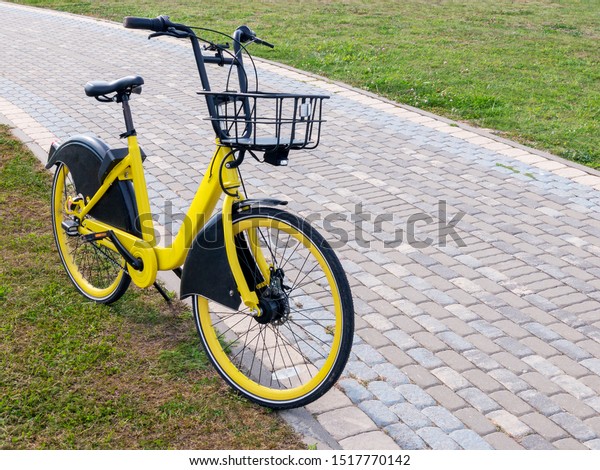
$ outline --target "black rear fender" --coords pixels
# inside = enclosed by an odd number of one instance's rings
[[[108,155],[114,153],[106,143],[96,137],[79,135],[72,137],[63,142],[59,145],[55,143],[50,148],[48,161],[46,168],[63,163],[69,168],[77,193],[81,194],[85,200],[92,198],[101,185],[99,173]],[[101,199],[89,213],[91,217],[141,237],[140,224],[134,195],[133,186],[130,181],[118,180],[112,185]]]

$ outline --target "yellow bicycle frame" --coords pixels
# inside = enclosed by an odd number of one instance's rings
[[[232,212],[233,204],[244,199],[239,190],[241,183],[237,169],[228,169],[226,163],[235,161],[231,148],[221,145],[217,140],[217,147],[208,168],[194,197],[184,220],[171,246],[163,247],[156,243],[155,230],[144,173],[140,148],[135,135],[128,137],[129,154],[118,163],[109,173],[100,187],[94,195],[76,215],[82,221],[79,233],[84,234],[112,231],[125,248],[136,257],[144,261],[141,272],[127,266],[132,279],[139,287],[147,287],[153,284],[158,270],[172,270],[182,266],[194,239],[209,219],[226,188],[222,211],[222,216],[227,258],[235,281],[244,304],[254,311],[258,311],[258,298],[255,292],[250,290],[242,271],[236,252],[232,221]],[[141,227],[141,238],[103,222],[84,218],[117,179],[132,181]],[[265,280],[270,277],[267,265],[259,254],[257,260]],[[107,237],[98,242],[114,251],[118,251]],[[251,244],[254,255],[259,251],[256,239]]]

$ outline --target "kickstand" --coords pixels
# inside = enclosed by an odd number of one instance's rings
[[[158,282],[154,282],[154,284],[153,284],[156,289],[162,296],[166,301],[166,302],[170,304],[172,300],[168,293],[164,290]]]

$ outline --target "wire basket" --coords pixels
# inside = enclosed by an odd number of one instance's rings
[[[326,95],[307,95],[276,93],[248,93],[203,91],[198,93],[206,97],[211,122],[222,144],[236,148],[267,152],[297,149],[314,149],[319,143],[322,121],[322,101],[330,97]]]

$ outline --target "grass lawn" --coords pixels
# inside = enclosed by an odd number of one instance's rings
[[[75,291],[61,265],[53,241],[49,209],[51,178],[38,162],[10,133],[6,127],[0,126],[0,250],[2,257],[0,269],[0,449],[303,449],[303,443],[276,414],[253,405],[234,394],[214,372],[201,352],[190,312],[181,302],[169,307],[156,291],[131,287],[123,299],[109,307],[86,301]]]
[[[392,99],[481,127],[494,129],[499,134],[600,169],[600,2],[591,0],[272,0],[199,2],[195,0],[106,0],[100,1],[62,0],[19,0],[20,3],[47,7],[120,21],[126,15],[153,16],[170,13],[172,20],[229,31],[246,22],[263,38],[278,45],[274,51],[254,47],[256,54],[379,93]]]

